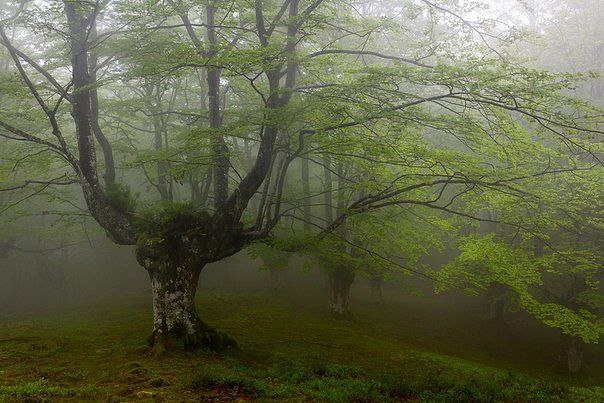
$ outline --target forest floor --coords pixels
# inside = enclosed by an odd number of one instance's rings
[[[405,309],[407,302],[403,300],[380,307],[357,303],[353,320],[339,320],[331,317],[320,303],[273,294],[202,292],[199,299],[199,309],[205,321],[237,338],[242,350],[223,354],[175,352],[158,356],[151,354],[145,343],[151,323],[149,296],[141,294],[45,312],[0,319],[0,401],[131,401],[136,400],[223,401],[246,400],[273,401],[383,401],[444,402],[487,401],[604,402],[604,372],[601,346],[591,350],[586,372],[571,378],[556,367],[552,340],[511,332],[507,334],[487,323],[468,319],[440,309],[441,317],[435,316],[429,303],[423,311]]]

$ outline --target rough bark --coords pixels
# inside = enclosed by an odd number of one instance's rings
[[[508,303],[508,291],[505,286],[498,284],[493,284],[487,289],[485,297],[486,297],[486,308],[487,318],[489,321],[504,323],[504,318]]]
[[[98,179],[96,158],[93,135],[91,127],[91,97],[90,92],[91,84],[88,61],[89,52],[87,40],[89,19],[83,15],[77,3],[65,1],[64,6],[68,24],[70,37],[73,90],[72,103],[72,115],[75,123],[78,146],[79,166],[82,174],[88,183],[94,188],[100,188]]]
[[[170,349],[182,345],[185,349],[206,348],[214,350],[221,350],[238,347],[236,342],[229,336],[215,330],[203,322],[198,315],[195,303],[196,289],[201,267],[187,267],[176,264],[178,263],[165,260],[156,265],[151,265],[148,270],[151,281],[153,304],[153,330],[149,340],[150,345],[162,349]]]
[[[195,306],[195,297],[199,275],[203,267],[208,263],[220,260],[241,250],[246,241],[240,226],[222,227],[212,217],[205,213],[183,211],[180,215],[173,217],[169,224],[163,224],[151,232],[140,235],[136,245],[136,257],[139,264],[145,268],[150,276],[153,294],[154,322],[153,332],[150,341],[151,345],[160,349],[172,348],[181,344],[187,349],[204,348],[216,350],[237,347],[236,342],[228,336],[212,329],[199,318]]]
[[[78,147],[78,160],[72,162],[79,176],[85,200],[92,217],[106,230],[109,237],[118,244],[132,245],[137,241],[129,216],[115,208],[106,197],[99,182],[97,170],[97,165],[92,128],[93,124],[92,101],[91,90],[94,83],[91,79],[89,68],[89,60],[88,33],[93,15],[85,15],[81,4],[64,0],[64,7],[69,29],[73,88],[72,103],[72,116],[75,124]]]
[[[103,176],[106,186],[115,183],[116,173],[112,147],[104,133],[99,123],[99,105],[97,89],[96,85],[97,81],[97,77],[96,72],[98,59],[95,52],[90,52],[90,81],[93,85],[90,90],[91,120],[91,127],[95,137],[101,148],[103,153],[105,168],[105,172]],[[97,33],[96,26],[96,18],[92,21],[90,37],[92,41],[96,40]]]
[[[150,345],[160,351],[183,346],[187,349],[205,348],[215,350],[223,350],[237,347],[237,343],[229,336],[215,330],[203,322],[198,315],[195,303],[195,298],[199,276],[202,269],[219,251],[215,242],[210,242],[204,230],[197,231],[193,228],[181,229],[177,235],[166,236],[160,243],[155,243],[145,236],[141,236],[137,244],[136,253],[137,260],[147,271],[150,276],[153,301],[153,330],[149,340]]]
[[[82,179],[81,184],[85,200],[91,215],[106,232],[107,236],[115,243],[121,245],[134,245],[137,239],[137,235],[133,228],[130,216],[113,207],[104,194],[98,189],[93,188],[85,179]]]
[[[215,129],[214,136],[212,140],[212,150],[214,154],[214,203],[216,210],[220,210],[224,205],[228,197],[228,174],[230,165],[229,158],[229,151],[223,135],[219,131],[222,121],[220,103],[220,78],[221,72],[219,68],[213,67],[208,67],[206,73],[206,80],[208,87],[208,107],[210,128]],[[206,55],[211,58],[216,54],[217,38],[214,26],[215,24],[215,7],[210,3],[206,8],[207,37],[209,45],[209,50]]]

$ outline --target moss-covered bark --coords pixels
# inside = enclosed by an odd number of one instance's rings
[[[195,306],[195,298],[199,276],[203,268],[207,263],[218,260],[241,249],[243,242],[238,228],[229,228],[216,226],[208,215],[188,212],[180,213],[173,212],[164,224],[157,223],[147,223],[147,231],[139,237],[136,248],[137,261],[149,272],[153,299],[153,331],[149,341],[152,346],[160,350],[183,346],[187,349],[204,348],[215,350],[222,350],[237,347],[237,343],[229,336],[212,329],[200,319]]]
[[[210,327],[201,320],[196,309],[195,298],[199,276],[202,267],[187,267],[164,261],[149,271],[153,301],[153,331],[149,341],[153,347],[162,350],[182,346],[186,349],[207,348],[213,350],[222,350],[237,347],[237,343],[229,336],[219,332]]]

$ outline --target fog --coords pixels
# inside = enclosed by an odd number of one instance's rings
[[[366,0],[158,1],[120,0],[96,1],[0,0],[0,401],[99,400],[490,401],[600,401],[604,396],[603,252],[604,2],[597,0]]]

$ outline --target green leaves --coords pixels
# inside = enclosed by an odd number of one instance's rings
[[[519,245],[509,245],[491,234],[483,237],[473,236],[465,238],[460,243],[460,254],[436,273],[438,292],[454,286],[463,288],[470,294],[477,294],[483,292],[492,285],[505,285],[517,296],[520,306],[530,314],[547,325],[559,329],[564,333],[582,338],[586,342],[597,343],[604,332],[604,323],[596,314],[603,300],[597,296],[599,284],[591,276],[598,273],[600,266],[597,256],[589,256],[576,249],[556,250],[543,256],[538,256]]]

